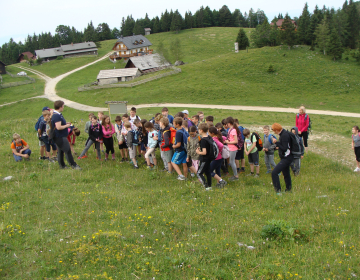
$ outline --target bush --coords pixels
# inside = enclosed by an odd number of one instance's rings
[[[38,65],[42,64],[43,61],[42,58],[39,57],[36,61],[37,66]]]
[[[55,59],[58,60],[63,60],[63,56],[59,56]]]
[[[274,67],[272,67],[274,66],[270,64],[268,70],[267,68],[267,72],[271,73],[275,71]]]
[[[281,242],[288,241],[303,241],[308,240],[308,237],[306,233],[302,231],[295,225],[291,225],[285,221],[281,220],[273,220],[266,223],[268,224],[264,226],[261,231],[261,237],[265,239],[274,240]]]
[[[29,59],[28,62],[30,66],[34,65],[35,61],[33,59]]]

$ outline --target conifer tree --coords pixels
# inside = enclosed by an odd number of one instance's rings
[[[334,60],[334,61],[340,59],[341,59],[343,51],[343,47],[341,43],[340,38],[335,28],[332,28],[330,36],[330,38],[328,46],[328,51],[329,55],[331,55]]]
[[[360,26],[360,15],[355,3],[351,0],[350,1],[348,7],[348,13],[349,31],[348,29],[349,35],[349,42],[348,44],[351,49],[356,49],[359,38]]]
[[[302,14],[299,19],[298,24],[298,36],[300,43],[304,44],[308,44],[307,45],[311,43],[310,32],[311,17],[309,12],[307,3],[305,3]]]
[[[328,48],[329,40],[329,29],[328,24],[325,17],[321,22],[316,29],[315,33],[316,37],[316,43],[318,47],[322,50],[324,55],[326,55],[326,49]]]
[[[289,49],[294,45],[296,41],[296,37],[295,26],[288,14],[287,13],[282,24],[280,34],[281,41],[285,44],[288,45]]]
[[[243,28],[240,28],[236,41],[238,44],[239,50],[245,50],[250,44],[249,45],[249,40]]]

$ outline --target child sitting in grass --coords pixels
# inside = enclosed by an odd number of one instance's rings
[[[250,167],[251,173],[246,176],[254,175],[254,165],[256,168],[256,173],[255,177],[259,177],[260,166],[259,165],[259,154],[256,145],[257,140],[255,135],[250,136],[250,130],[248,129],[244,129],[243,133],[245,138],[244,147],[245,152],[248,157],[248,161],[250,165]]]
[[[272,143],[272,137],[275,137],[271,134],[270,133],[270,127],[267,125],[266,124],[263,128],[264,135],[263,148],[263,149],[265,153],[264,157],[265,163],[267,170],[266,174],[268,174],[272,172],[272,166],[274,169],[276,165],[274,159],[274,154],[276,147],[276,145]]]
[[[133,164],[135,169],[137,169],[139,168],[136,160],[136,147],[137,146],[133,145],[133,131],[131,127],[131,123],[129,121],[125,121],[127,122],[124,122],[124,126],[127,131],[126,138],[126,142],[128,147],[130,160],[131,160]]]
[[[146,122],[144,126],[146,130],[148,133],[148,141],[147,152],[145,153],[145,157],[147,164],[147,168],[149,169],[156,168],[157,164],[156,158],[155,155],[155,150],[157,143],[158,136],[158,132],[154,129],[154,125],[150,122]],[[153,158],[154,165],[152,168],[149,157],[151,155],[152,159]]]
[[[39,140],[41,141],[45,144],[46,154],[45,160],[46,159],[50,161],[50,162],[54,162],[55,161],[51,158],[50,151],[52,146],[54,154],[56,154],[56,149],[57,151],[56,145],[52,142],[53,141],[48,139],[47,130],[47,124],[50,120],[50,111],[46,110],[42,112],[43,118],[44,119],[40,122],[38,132]]]
[[[22,139],[21,138],[19,134],[15,133],[14,135],[13,133],[13,140],[11,146],[14,158],[16,162],[21,161],[24,157],[25,159],[26,160],[30,160],[31,150],[29,149],[29,145]]]

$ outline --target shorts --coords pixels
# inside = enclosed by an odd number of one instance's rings
[[[257,150],[256,152],[252,153],[251,152],[248,156],[248,160],[249,164],[254,164],[255,166],[259,166],[259,154]]]
[[[132,148],[128,148],[129,152],[129,158],[132,159],[136,157],[136,148],[134,145]]]
[[[120,146],[119,144],[119,149],[127,149],[128,147],[126,143],[127,142],[123,142]]]
[[[162,157],[169,163],[171,162],[173,155],[173,150],[168,150],[170,151],[164,151],[160,152],[164,155]]]
[[[354,150],[356,157],[356,161],[359,162],[360,162],[360,147],[355,147]]]
[[[242,148],[242,149],[237,151],[235,158],[235,160],[239,160],[244,159],[244,148]]]
[[[45,146],[45,143],[41,140],[39,139],[39,146],[41,147]],[[38,133],[36,133],[37,138],[40,138],[38,137]]]
[[[141,151],[146,151],[146,148],[144,143],[142,142],[140,143]],[[171,158],[170,159],[171,161]],[[170,161],[169,160],[169,162],[170,162]]]
[[[187,155],[186,151],[182,151],[180,152],[175,152],[172,158],[171,162],[173,162],[173,163],[178,165],[181,164],[188,163],[186,162],[187,156]]]

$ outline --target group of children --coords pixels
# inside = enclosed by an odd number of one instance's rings
[[[196,176],[206,189],[212,188],[212,178],[216,179],[218,188],[228,184],[222,177],[229,175],[228,167],[231,167],[233,174],[228,180],[235,181],[239,179],[239,173],[245,172],[245,155],[247,156],[250,167],[250,172],[247,176],[259,176],[260,167],[259,160],[259,152],[263,150],[267,173],[271,173],[276,164],[274,157],[277,148],[273,140],[277,137],[271,134],[269,126],[263,126],[264,138],[262,139],[257,132],[250,133],[250,130],[240,126],[238,120],[229,117],[214,125],[214,119],[211,115],[204,118],[204,112],[199,112],[190,118],[187,110],[177,113],[174,117],[170,115],[167,108],[163,108],[161,113],[157,113],[151,120],[141,119],[136,113],[136,108],[132,107],[129,115],[116,116],[115,123],[111,123],[110,117],[98,111],[98,117],[91,113],[85,127],[85,131],[88,135],[85,147],[77,159],[86,159],[89,148],[94,145],[97,155],[97,159],[102,160],[102,153],[105,153],[105,161],[110,159],[115,160],[114,140],[120,148],[121,162],[130,161],[134,168],[139,169],[138,159],[143,156],[148,169],[156,169],[158,165],[155,152],[158,148],[164,165],[163,170],[170,174],[175,170],[178,180],[185,180],[190,172],[191,178]],[[56,160],[57,147],[48,136],[51,111],[48,107],[44,107],[42,114],[35,127],[38,135],[41,155],[40,159]],[[14,134],[11,146],[15,160],[29,159],[31,152],[28,145],[18,134]],[[302,140],[298,135],[297,127],[291,129],[300,148],[293,153],[294,159],[291,168],[295,176],[299,174],[304,151]],[[355,171],[360,171],[360,135],[358,127],[353,127],[353,148],[356,154],[357,164]],[[78,128],[70,127],[68,140],[72,147],[72,152],[76,137],[81,133]]]

